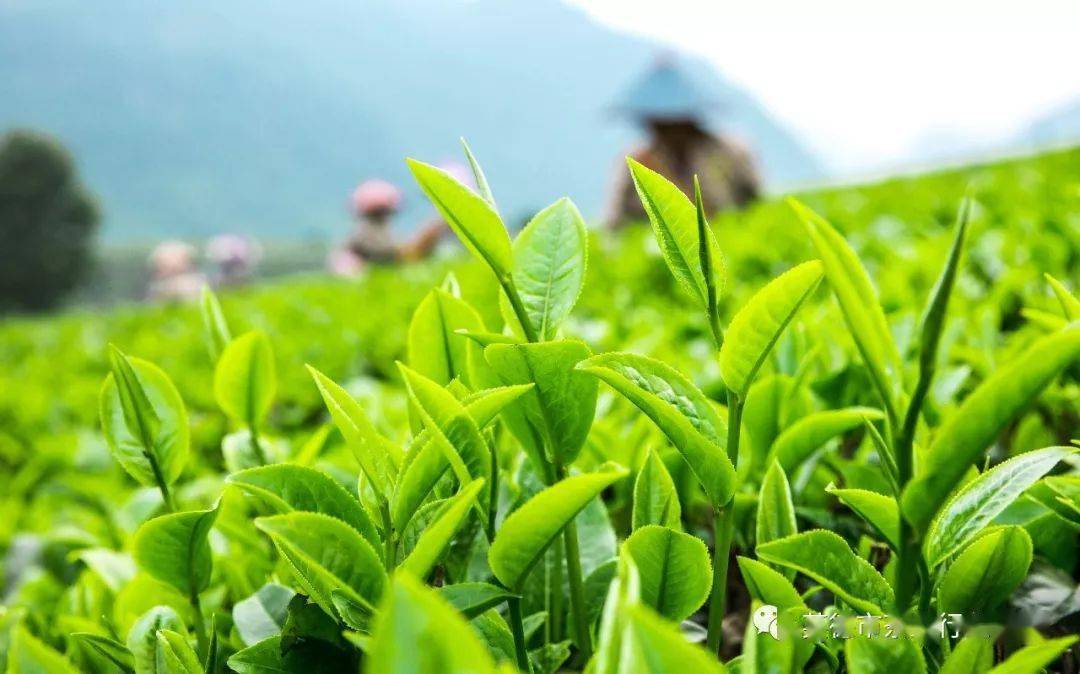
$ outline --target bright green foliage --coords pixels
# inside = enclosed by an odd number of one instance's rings
[[[867,490],[859,489],[849,489],[827,488],[828,492],[836,497],[855,512],[874,529],[880,538],[894,549],[899,548],[900,534],[900,521],[898,509],[895,500],[881,494]]]
[[[784,470],[790,472],[796,469],[825,443],[834,438],[862,427],[865,419],[874,420],[882,418],[882,413],[877,409],[856,407],[813,413],[799,420],[783,431],[773,444],[770,454],[781,466]]]
[[[469,352],[478,348],[457,331],[462,330],[473,332],[483,331],[483,323],[475,310],[464,301],[441,289],[433,289],[417,308],[410,323],[408,333],[408,362],[412,369],[444,386],[456,378],[466,382],[470,381]]]
[[[473,618],[515,596],[502,588],[488,583],[474,582],[466,582],[447,585],[439,589],[439,594],[456,609],[467,618]]]
[[[763,563],[747,557],[738,557],[738,564],[743,578],[748,590],[752,597],[760,602],[776,606],[780,609],[785,609],[803,606],[802,598],[789,579]]]
[[[939,606],[943,612],[957,613],[966,616],[971,620],[985,615],[1006,600],[1026,576],[1032,560],[1032,544],[1030,536],[1022,527],[1008,526],[990,531],[977,539],[960,553],[942,577],[939,584],[938,597]]]
[[[216,362],[227,346],[232,340],[231,332],[218,299],[212,290],[207,285],[201,292],[199,307],[208,350],[212,360]]]
[[[127,650],[133,657],[135,672],[154,672],[156,667],[158,642],[157,635],[159,631],[166,630],[181,633],[185,631],[184,626],[178,615],[171,608],[164,606],[159,606],[151,609],[141,616],[130,629],[126,637]]]
[[[682,636],[677,627],[666,622],[643,606],[637,606],[629,610],[628,630],[629,652],[624,651],[622,672],[632,672],[636,674],[683,674],[689,672],[705,674],[724,674],[728,671],[720,662],[699,646],[691,644]]]
[[[116,668],[123,672],[133,672],[135,666],[134,657],[126,646],[113,638],[84,632],[75,632],[70,635],[81,650],[82,654],[97,667],[101,669]]]
[[[265,639],[278,635],[285,623],[289,604],[295,595],[291,589],[275,584],[266,584],[251,596],[236,603],[232,612],[233,622],[245,646],[251,646]]]
[[[437,519],[424,530],[409,556],[401,563],[401,568],[419,578],[426,577],[445,552],[450,543],[468,515],[484,485],[483,479],[479,479],[463,488],[446,507]]]
[[[68,674],[74,670],[64,656],[33,636],[24,628],[20,626],[13,630],[10,646],[7,655],[7,674]]]
[[[171,630],[158,630],[157,635],[157,640],[155,656],[155,673],[160,674],[203,674],[204,670],[196,654],[184,636]]]
[[[184,512],[160,516],[143,524],[136,533],[133,542],[133,556],[139,568],[161,581],[170,585],[185,595],[200,593],[209,586],[213,564],[208,536],[218,514],[217,508],[211,510]]]
[[[218,361],[214,376],[214,391],[218,403],[226,414],[250,428],[259,428],[270,409],[277,385],[274,359],[269,340],[264,333],[253,331],[239,336],[226,346]]]
[[[973,631],[958,642],[951,653],[946,657],[939,671],[940,674],[977,674],[990,670],[993,663],[993,641],[977,631]]]
[[[844,645],[844,652],[848,670],[852,674],[890,674],[900,672],[918,674],[927,672],[923,657],[915,642],[909,639],[863,638],[849,638]]]
[[[708,596],[711,567],[707,548],[698,538],[657,525],[649,525],[636,530],[623,544],[623,551],[630,556],[639,573],[641,601],[664,617],[677,622],[685,619],[700,607]]]
[[[1038,674],[1043,668],[1057,660],[1063,652],[1077,642],[1078,637],[1071,636],[1055,639],[1051,639],[1025,647],[1012,655],[1004,662],[990,670],[990,674]]]
[[[790,488],[787,477],[779,463],[774,462],[766,473],[758,497],[758,504],[756,522],[756,541],[759,545],[797,533],[795,511]]]
[[[1067,289],[1063,283],[1049,274],[1044,274],[1045,277],[1060,305],[1066,321],[1072,321],[1080,319],[1080,301]]]
[[[650,451],[634,483],[632,521],[631,529],[635,531],[645,525],[656,524],[678,531],[681,526],[681,507],[674,483],[663,461],[656,451]]]

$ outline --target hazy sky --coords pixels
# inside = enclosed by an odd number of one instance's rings
[[[849,173],[905,165],[915,151],[938,150],[955,139],[980,143],[1006,138],[1048,110],[1080,97],[1080,0],[1031,0],[1003,2],[992,0],[909,0],[887,3],[863,0],[755,0],[710,2],[685,0],[571,0],[608,25],[657,38],[707,58],[726,76],[754,93],[779,119],[800,134],[835,171]]]

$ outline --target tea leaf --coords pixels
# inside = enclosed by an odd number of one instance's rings
[[[1004,662],[994,667],[988,674],[1038,674],[1045,667],[1053,663],[1080,638],[1075,635],[1054,639],[1049,639],[1023,648],[1015,652]]]
[[[512,590],[520,590],[529,573],[555,539],[580,511],[607,487],[627,475],[623,468],[569,477],[540,492],[508,516],[503,523],[489,549],[488,558],[492,571],[502,584]]]
[[[571,201],[563,198],[538,213],[518,235],[513,244],[514,269],[513,278],[529,319],[541,340],[554,339],[560,325],[570,313],[580,294],[584,284],[587,256],[587,232],[583,218]]]
[[[134,672],[135,663],[133,655],[126,646],[113,638],[84,632],[75,632],[70,635],[74,641],[78,643],[83,653],[87,653],[87,658],[95,662],[103,662],[102,668],[114,668],[126,674]]]
[[[817,261],[809,261],[793,268],[773,280],[753,296],[734,317],[729,325],[719,356],[721,374],[727,387],[736,393],[740,399],[745,399],[751,385],[774,345],[797,311],[817,287],[822,275],[822,264]]]
[[[215,369],[214,380],[214,391],[218,404],[226,414],[251,428],[259,428],[270,409],[276,388],[276,374],[274,360],[269,340],[264,333],[253,331],[236,338],[223,351]]]
[[[917,476],[905,489],[902,501],[903,515],[917,527],[925,528],[973,462],[977,461],[1006,425],[1022,411],[1066,367],[1080,357],[1080,323],[1073,323],[1061,331],[1042,337],[1019,356],[997,370],[977,387],[946,420],[936,433],[932,443],[922,456]]]
[[[673,368],[653,359],[628,353],[609,353],[595,356],[579,364],[578,368],[603,380],[649,416],[682,455],[712,503],[723,505],[729,501],[735,490],[735,469],[726,453],[726,425],[717,413],[712,404],[691,382]]]
[[[714,656],[699,646],[688,642],[675,624],[669,623],[644,606],[633,606],[628,609],[628,630],[632,651],[631,666],[624,670],[639,674],[725,674],[728,670]]]
[[[268,583],[251,596],[236,603],[232,610],[233,623],[241,640],[245,646],[252,646],[263,640],[280,634],[288,613],[288,605],[295,595],[294,591],[280,585]]]
[[[268,535],[294,572],[302,590],[330,616],[337,617],[331,591],[340,590],[350,599],[370,609],[379,602],[387,579],[379,556],[367,541],[350,526],[328,515],[298,511],[286,514],[255,519],[255,526]]]
[[[433,289],[421,302],[414,313],[409,326],[407,338],[408,360],[410,367],[442,386],[457,378],[469,384],[471,375],[468,365],[468,351],[478,348],[458,332],[462,330],[473,332],[483,330],[483,324],[478,314],[468,303],[440,289]]]
[[[819,448],[833,438],[850,432],[863,426],[865,419],[875,420],[883,418],[883,413],[878,409],[862,407],[852,407],[841,409],[812,413],[793,423],[778,436],[770,451],[770,458],[779,462],[782,468],[789,473],[793,472]]]
[[[208,536],[218,514],[216,506],[213,510],[184,512],[163,515],[150,520],[142,525],[135,534],[133,541],[133,556],[139,567],[157,579],[174,587],[186,596],[200,593],[209,586],[212,568],[212,559]]]
[[[977,620],[979,616],[988,617],[987,613],[1005,601],[1025,578],[1032,560],[1032,539],[1022,527],[1006,526],[989,532],[978,538],[960,553],[942,577],[938,586],[938,603],[940,611],[962,614],[969,620]]]
[[[230,668],[239,674],[308,674],[312,672],[330,672],[343,671],[339,651],[333,648],[327,648],[325,642],[313,640],[309,643],[302,642],[291,644],[278,635],[264,640],[232,655],[227,661]]]
[[[632,517],[632,531],[651,524],[658,524],[677,531],[681,529],[681,507],[675,485],[662,460],[656,452],[651,449],[635,481],[633,494]]]
[[[207,345],[212,361],[216,362],[232,339],[231,332],[217,297],[209,286],[204,286],[201,293],[200,302],[200,313]]]
[[[973,631],[964,636],[945,659],[938,674],[981,674],[991,669],[994,659],[993,647],[994,641],[977,632]]]
[[[488,583],[478,582],[466,582],[443,586],[437,589],[440,595],[466,618],[471,619],[515,596],[505,589]]]
[[[885,579],[868,563],[854,554],[846,542],[834,533],[822,530],[815,530],[772,541],[756,548],[759,559],[794,569],[812,579],[837,595],[857,610],[881,613],[893,604],[893,591]]]
[[[133,658],[136,672],[156,672],[157,633],[162,630],[168,630],[181,632],[185,629],[183,623],[174,610],[166,606],[158,606],[151,609],[138,618],[126,635],[126,645]]]
[[[497,210],[497,206],[486,177],[479,163],[465,139],[461,138],[460,140],[476,184],[480,196],[491,205],[493,209]]]
[[[789,484],[783,469],[775,460],[766,473],[759,492],[756,522],[756,540],[759,545],[797,533],[797,526],[793,501]]]
[[[899,513],[895,499],[883,495],[872,491],[860,489],[841,489],[827,486],[826,491],[834,495],[843,503],[854,511],[876,531],[883,541],[889,544],[895,551],[900,543],[900,524]]]
[[[693,536],[655,525],[649,525],[636,530],[623,545],[623,551],[632,558],[640,574],[641,601],[655,610],[662,616],[678,623],[693,614],[705,601],[710,591],[712,569],[707,548],[701,540]]]
[[[596,674],[621,674],[620,665],[621,657],[624,651],[624,640],[630,607],[639,605],[641,592],[639,575],[632,559],[627,556],[618,556],[616,575],[609,587],[605,601],[598,633],[596,654],[594,661]]]
[[[805,606],[799,593],[788,578],[774,570],[766,564],[750,558],[739,556],[737,560],[744,581],[751,596],[761,602],[776,606],[781,610]]]
[[[20,625],[11,630],[10,645],[7,654],[7,674],[69,674],[76,671],[63,655],[35,637],[24,627]]]
[[[980,530],[1026,490],[1064,458],[1076,450],[1066,447],[1051,447],[1023,454],[1004,462],[965,485],[945,504],[926,536],[924,552],[927,561],[931,568],[939,564],[976,535]]]
[[[445,552],[473,506],[484,485],[484,479],[479,479],[462,488],[436,520],[425,528],[409,556],[402,562],[401,568],[411,573],[418,578],[424,578],[428,575]]]
[[[858,638],[850,638],[845,641],[844,646],[845,661],[847,665],[847,671],[853,674],[893,674],[897,672],[916,674],[926,672],[926,664],[918,647],[912,639]]]
[[[166,629],[157,631],[156,655],[156,667],[154,671],[157,674],[203,674],[204,670],[196,654],[183,635]]]
[[[1048,283],[1061,306],[1063,315],[1067,321],[1072,321],[1080,319],[1080,301],[1059,281],[1049,274],[1044,274],[1044,277]]]

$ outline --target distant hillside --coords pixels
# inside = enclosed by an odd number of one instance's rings
[[[57,134],[76,154],[87,181],[102,198],[106,218],[104,236],[113,242],[147,240],[167,235],[199,237],[229,229],[282,239],[338,236],[344,229],[346,195],[359,179],[381,175],[409,188],[405,226],[427,213],[401,161],[406,154],[434,161],[459,156],[457,137],[466,136],[484,163],[506,216],[516,221],[563,194],[572,196],[588,214],[597,214],[618,155],[637,135],[608,111],[607,103],[655,57],[659,47],[642,39],[613,32],[555,0],[525,2],[412,0],[265,2],[258,0],[188,0],[172,3],[137,0],[0,0],[0,129],[28,125]],[[771,185],[821,178],[818,163],[748,95],[696,63],[726,103],[715,122],[738,132],[756,148]]]

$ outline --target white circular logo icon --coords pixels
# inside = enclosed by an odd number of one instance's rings
[[[779,640],[777,618],[777,607],[770,605],[761,605],[754,613],[752,617],[753,623],[759,634],[767,633],[775,640]]]

